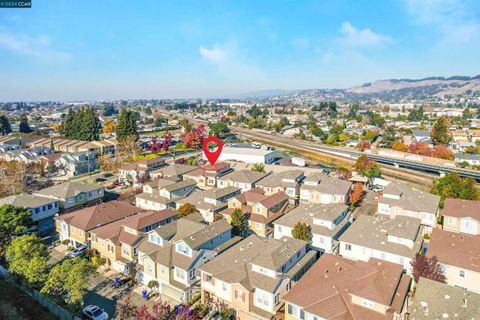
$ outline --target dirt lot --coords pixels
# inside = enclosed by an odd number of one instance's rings
[[[59,319],[50,313],[39,304],[22,291],[2,278],[0,278],[0,319],[9,320],[35,320],[39,319],[46,320],[55,320]]]

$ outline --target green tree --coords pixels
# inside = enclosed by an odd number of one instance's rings
[[[210,131],[210,135],[219,137],[223,137],[230,132],[230,128],[228,126],[225,122],[217,122],[209,125]]]
[[[151,107],[149,105],[147,108],[146,106],[145,113],[148,115],[152,115],[153,112]]]
[[[433,126],[431,133],[431,137],[434,144],[441,144],[446,145],[451,139],[451,137],[449,133],[450,124],[447,117],[442,116],[438,118]]]
[[[355,170],[359,172],[361,174],[369,178],[372,178],[381,176],[381,170],[379,166],[376,162],[377,161],[370,160],[367,155],[363,154],[357,160],[355,164]]]
[[[117,140],[120,142],[124,142],[127,138],[132,137],[138,138],[138,134],[137,129],[135,112],[123,108],[118,118],[116,133]]]
[[[101,125],[100,127],[100,122],[93,108],[89,107],[88,108],[84,108],[77,113],[76,118],[77,116],[76,123],[78,126],[78,131],[76,135],[76,140],[89,141],[95,141],[99,140],[99,136]]]
[[[303,222],[298,221],[294,226],[292,230],[292,236],[296,239],[307,241],[311,241],[310,240],[312,236],[311,227],[305,223]]]
[[[79,257],[65,260],[60,264],[55,265],[50,271],[43,287],[41,293],[49,295],[57,299],[62,299],[66,303],[70,305],[78,305],[82,302],[84,297],[88,290],[88,285],[91,278],[95,275],[96,271],[94,265],[86,259]],[[67,295],[63,294],[65,290],[68,294]]]
[[[186,119],[182,119],[180,120],[179,121],[179,125],[182,126],[185,132],[191,131],[193,127],[191,123]]]
[[[6,253],[6,259],[9,265],[8,271],[16,275],[26,281],[27,284],[35,288],[40,288],[46,278],[47,264],[49,258],[48,247],[35,235],[25,235],[13,239],[7,248]]]
[[[440,205],[442,208],[446,198],[451,198],[471,200],[480,200],[480,193],[476,187],[475,188],[476,183],[474,179],[470,178],[462,178],[456,173],[449,173],[434,182],[431,189],[431,193],[441,196]]]
[[[387,148],[391,148],[399,139],[396,129],[392,126],[388,127],[387,127],[384,132],[381,139],[381,146]]]
[[[24,115],[20,116],[19,123],[19,132],[25,133],[29,133],[32,132],[32,129],[30,128],[27,115],[23,114]]]
[[[248,219],[247,215],[243,213],[241,209],[237,208],[232,212],[231,217],[231,224],[233,228],[232,232],[236,235],[243,235],[245,231],[248,227]]]
[[[253,164],[253,165],[251,169],[252,171],[261,172],[265,172],[265,167],[263,163],[257,163]]]
[[[7,204],[0,207],[0,257],[3,257],[6,249],[10,242],[13,236],[22,232],[28,229],[32,222],[31,216],[31,212],[27,209],[16,207]]]
[[[184,203],[177,211],[179,212],[179,216],[182,217],[188,216],[189,215],[198,211],[194,205],[189,203]]]
[[[3,115],[1,115],[0,118],[0,133],[3,135],[7,135],[12,132],[11,126],[9,121],[7,117]]]
[[[103,110],[103,115],[107,117],[110,116],[117,114],[118,114],[118,112],[113,105],[114,104],[109,104],[105,106]]]
[[[86,141],[90,141],[99,140],[99,135],[101,127],[100,122],[95,112],[92,107],[86,107],[74,112],[70,107],[62,125],[63,131],[65,138],[70,139]]]

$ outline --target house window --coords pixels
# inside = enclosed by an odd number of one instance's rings
[[[282,231],[282,226],[277,226],[277,230],[280,234]]]
[[[448,217],[448,224],[453,225],[456,223],[456,218],[452,217]]]
[[[255,226],[256,230],[262,230],[262,224],[258,223],[255,223]]]
[[[193,269],[189,271],[189,279],[193,279],[195,276],[195,270]]]
[[[350,251],[351,251],[351,244],[345,244],[345,250]]]
[[[113,246],[109,245],[108,246],[107,248],[109,252],[113,253],[114,251],[114,250]]]
[[[222,287],[223,291],[227,291],[227,287],[226,283],[222,283]]]
[[[127,256],[130,256],[129,251],[127,247],[123,247],[123,254]]]
[[[276,306],[279,302],[279,293],[277,293],[274,298],[274,303]]]
[[[97,236],[96,235],[92,235],[92,240],[93,242],[97,242]]]
[[[182,280],[185,279],[185,275],[183,270],[177,268],[175,269],[176,275],[176,277],[182,279]]]
[[[286,289],[284,290],[289,291],[291,288],[291,284],[289,281],[286,285]]]
[[[385,260],[385,253],[382,252],[381,255],[380,255],[382,260]]]
[[[265,293],[257,291],[255,293],[257,305],[258,304],[266,306],[269,306],[268,296]]]
[[[465,270],[459,270],[459,277],[464,278],[465,278]]]
[[[244,301],[244,293],[242,291],[236,290],[235,291],[235,298],[240,301]]]

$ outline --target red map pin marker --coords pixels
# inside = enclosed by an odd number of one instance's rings
[[[220,139],[212,136],[205,139],[204,139],[202,147],[204,153],[211,165],[214,165],[219,157],[222,151],[223,147],[223,145]],[[208,145],[211,141],[217,145],[217,149],[215,151],[211,151],[208,149]]]

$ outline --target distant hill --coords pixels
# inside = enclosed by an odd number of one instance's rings
[[[298,91],[296,90],[272,89],[273,90],[263,90],[240,94],[234,97],[234,98],[243,99],[255,99],[268,98],[274,96],[278,96],[292,94]]]
[[[428,94],[437,96],[454,95],[463,94],[474,91],[480,91],[480,75],[472,77],[465,76],[441,77],[431,77],[420,79],[398,79],[378,80],[372,83],[366,83],[362,85],[346,89],[347,92],[358,94],[375,94],[388,93],[394,91],[399,91],[409,95]]]

